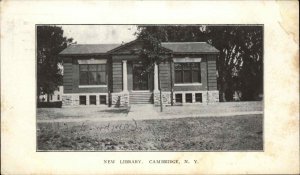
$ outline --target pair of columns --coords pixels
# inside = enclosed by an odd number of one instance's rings
[[[123,91],[124,93],[128,93],[128,88],[127,73],[127,60],[123,60],[122,62],[124,63],[122,64],[123,70]],[[158,66],[155,62],[154,67],[154,92],[159,92],[158,87]]]

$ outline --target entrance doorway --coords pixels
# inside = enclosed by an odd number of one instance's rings
[[[144,72],[143,67],[141,64],[133,64],[133,72],[132,70],[133,78],[133,90],[137,91],[148,90],[149,90],[149,83],[148,85],[149,76],[148,72]]]

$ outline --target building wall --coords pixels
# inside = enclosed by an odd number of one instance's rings
[[[170,61],[165,61],[167,62],[163,62],[159,64],[159,75],[160,83],[160,87],[162,91],[170,91],[171,89],[171,68]]]
[[[68,58],[64,59],[64,63],[63,65],[64,69],[63,84],[64,88],[64,92],[65,94],[74,93],[107,93],[108,91],[108,86],[109,82],[108,78],[110,73],[109,69],[108,69],[110,66],[109,62],[107,62],[107,82],[106,87],[80,87],[79,82],[79,68],[78,59],[90,59],[86,57],[77,57],[75,58]],[[108,58],[102,57],[94,57],[92,58],[99,59],[106,59]]]
[[[207,65],[208,69],[208,90],[217,90],[217,76],[216,61],[217,55],[213,54],[211,55],[207,55],[208,67]]]
[[[96,105],[102,105],[104,104],[100,104],[100,95],[105,96],[106,96],[106,102],[108,105],[108,91],[110,84],[111,70],[110,71],[111,64],[108,60],[107,63],[107,67],[106,65],[107,72],[106,76],[107,82],[105,86],[103,87],[80,87],[79,82],[79,67],[78,60],[81,59],[89,59],[93,58],[96,60],[103,60],[108,58],[105,56],[88,56],[90,57],[85,56],[81,57],[78,56],[74,57],[64,58],[64,61],[63,68],[64,66],[63,84],[64,91],[62,97],[62,102],[64,107],[67,106],[79,106],[79,97],[82,96],[86,96],[86,105],[84,106],[90,106],[89,101],[90,94],[96,96]]]
[[[133,89],[133,71],[132,73],[133,69],[133,63],[130,61],[128,61],[127,64],[127,79],[128,91],[132,91]]]
[[[122,90],[123,83],[121,82],[123,82],[122,67],[122,61],[113,61],[112,64],[112,92],[121,92]]]
[[[207,70],[206,61],[204,60],[205,61],[201,61],[200,65],[201,73],[201,84],[199,85],[188,85],[190,86],[184,85],[177,85],[174,83],[174,87],[174,91],[200,91],[207,90]],[[175,72],[174,63],[172,63],[173,65],[173,82],[176,82],[175,81]]]
[[[173,59],[174,58],[187,58],[185,57],[194,58],[201,58],[200,66],[201,70],[201,84],[186,84],[182,85],[178,84],[175,84],[175,73],[174,62],[167,62],[160,65],[159,66],[161,73],[159,76],[161,80],[162,91],[164,91],[162,96],[163,100],[163,104],[171,104],[172,99],[174,104],[176,104],[175,99],[175,94],[182,94],[183,99],[183,103],[185,103],[185,94],[193,94],[193,103],[195,103],[195,94],[202,93],[202,103],[213,103],[219,101],[219,94],[217,88],[217,77],[216,62],[217,54],[200,54],[194,55],[182,54],[180,55],[174,55]],[[158,105],[160,97],[159,93],[154,95],[154,104]],[[170,92],[173,85],[173,97]],[[172,80],[173,84],[171,84],[171,76]]]
[[[77,93],[63,94],[62,101],[62,105],[63,107],[74,106],[95,106],[94,104],[90,104],[90,96],[96,96],[96,105],[100,105],[104,106],[108,104],[108,98],[109,98],[107,93],[89,93],[83,92],[85,93]],[[86,98],[86,105],[80,105],[80,96],[85,96]],[[106,104],[100,104],[100,96],[105,96],[106,102]]]
[[[64,61],[63,66],[64,70],[63,81],[64,93],[72,93],[73,89],[73,73],[72,58],[65,58]]]
[[[215,54],[200,54],[196,55],[175,55],[174,58],[182,58],[186,57],[197,58],[201,58],[200,69],[201,67],[201,85],[192,86],[188,86],[184,85],[185,86],[175,85],[174,83],[174,91],[198,91],[213,90],[217,90],[217,78],[216,61],[217,55]],[[173,75],[173,82],[175,82],[175,78],[174,63],[172,63]]]

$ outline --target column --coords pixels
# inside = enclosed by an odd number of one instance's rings
[[[127,92],[126,93],[128,92],[127,83],[127,60],[123,60],[122,63],[123,61],[123,92]]]
[[[158,85],[158,66],[156,62],[154,65],[154,92],[159,92]]]

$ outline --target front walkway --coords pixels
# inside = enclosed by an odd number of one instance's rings
[[[155,107],[152,105],[133,105],[128,108],[108,108],[90,107],[82,108],[84,107],[71,108],[41,109],[43,108],[37,110],[37,122],[71,122],[94,121],[108,121],[131,120],[147,120],[180,118],[191,117],[221,117],[241,115],[263,114],[263,102],[227,102],[225,103],[220,103],[205,105],[197,105],[175,106],[164,107],[162,112],[160,112],[160,107]]]

